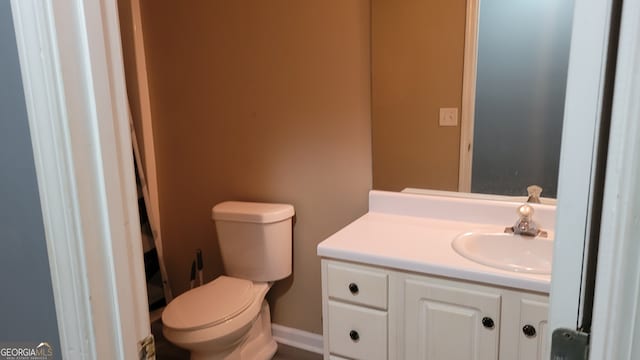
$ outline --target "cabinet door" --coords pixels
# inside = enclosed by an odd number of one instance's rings
[[[539,360],[548,359],[548,351],[546,338],[548,330],[547,326],[548,308],[548,302],[543,302],[535,301],[527,299],[522,299],[520,305],[520,334],[518,344],[518,348],[519,360]]]
[[[501,298],[499,294],[473,289],[466,289],[450,285],[445,282],[432,282],[428,279],[406,279],[404,285],[405,296],[404,331],[405,340],[404,345],[405,359],[419,360],[486,360],[498,358]]]

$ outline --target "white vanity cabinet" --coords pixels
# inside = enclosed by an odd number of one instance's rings
[[[434,360],[543,359],[546,333],[547,298],[545,294],[535,293],[389,269],[335,260],[322,259],[322,270],[325,359],[423,359]]]

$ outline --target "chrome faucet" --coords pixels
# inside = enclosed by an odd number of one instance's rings
[[[540,230],[539,225],[532,219],[534,212],[534,208],[527,204],[522,204],[517,210],[519,217],[514,226],[505,228],[505,233],[513,233],[517,235],[532,236],[532,237],[536,236],[547,237],[547,232]]]
[[[541,203],[540,196],[542,192],[543,188],[537,185],[531,185],[527,187],[527,191],[528,195],[527,202],[532,203]]]

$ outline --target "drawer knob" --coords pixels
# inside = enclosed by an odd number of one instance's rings
[[[354,295],[358,294],[359,290],[359,288],[357,284],[355,283],[350,283],[348,286],[350,292]]]
[[[536,330],[534,326],[527,324],[522,329],[525,336],[529,338],[534,337],[536,334]]]
[[[351,330],[349,334],[350,337],[352,341],[357,342],[359,339],[359,333],[357,331],[353,330]]]
[[[485,328],[489,329],[493,329],[495,324],[494,323],[493,319],[492,319],[489,317],[483,317],[482,322],[482,324]]]

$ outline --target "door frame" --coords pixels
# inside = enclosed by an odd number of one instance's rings
[[[150,334],[149,318],[137,202],[117,8],[116,0],[83,1],[79,0],[11,0],[15,28],[44,224],[61,348],[63,359],[131,359],[139,357],[139,341]]]
[[[598,221],[600,214],[592,214],[593,206],[598,200],[593,197],[596,184],[597,156],[603,108],[604,89],[607,61],[612,0],[581,0],[575,2],[564,115],[558,186],[557,217],[555,233],[553,268],[550,297],[550,329],[565,328],[575,329],[581,326],[582,310],[585,287],[583,283],[585,279],[588,253],[591,224],[593,220]]]
[[[640,245],[637,240],[637,229],[640,222],[640,126],[640,102],[640,26],[637,22],[640,12],[640,1],[623,1],[619,34],[610,33],[611,23],[617,23],[616,10],[620,1],[578,0],[575,4],[562,145],[558,203],[549,317],[551,333],[557,328],[582,329],[583,312],[592,311],[589,358],[594,359],[633,359],[640,350],[640,314],[637,309],[640,302]],[[606,164],[601,211],[593,215],[594,193],[598,185],[595,180],[597,149],[599,133],[607,137]],[[585,276],[587,264],[589,230],[593,221],[599,221],[595,284],[588,284]],[[599,132],[602,114],[607,112],[602,102],[609,90],[613,95],[608,132]],[[606,89],[607,66],[611,71],[611,60],[607,65],[607,57],[616,53],[613,89]],[[582,299],[588,285],[595,285],[593,306],[585,305]],[[617,38],[616,51],[610,52],[609,43]]]
[[[640,244],[638,240],[638,227],[640,223],[640,124],[640,51],[640,24],[637,20],[640,16],[640,1],[623,1],[621,19],[612,110],[602,214],[593,314],[593,324],[591,336],[591,359],[635,359],[640,351],[640,313],[637,308],[640,303]]]

